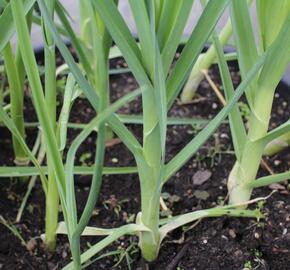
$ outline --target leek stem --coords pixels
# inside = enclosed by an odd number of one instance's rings
[[[206,53],[200,55],[191,72],[188,80],[187,81],[181,94],[181,102],[188,102],[192,100],[197,90],[199,85],[204,78],[203,70],[208,70],[210,67],[215,61],[217,56],[216,51],[214,45],[211,45],[209,49],[208,49]],[[232,34],[232,26],[230,20],[228,20],[226,24],[222,30],[219,36],[219,39],[223,47],[226,43],[227,43]]]
[[[43,22],[42,25],[43,29],[43,33],[45,48],[44,52],[45,54],[45,100],[48,110],[50,117],[51,125],[56,133],[56,68],[55,51],[55,47],[53,39],[50,33]],[[54,158],[47,152],[48,176],[48,191],[46,199],[46,206],[45,229],[45,244],[47,249],[51,252],[55,250],[56,244],[56,232],[58,221],[59,198],[58,191],[56,183],[54,170],[51,159]],[[45,0],[49,12],[52,18],[54,11],[55,1]]]
[[[143,150],[144,160],[137,163],[141,185],[141,223],[151,230],[140,233],[140,240],[139,244],[142,252],[142,256],[148,261],[152,261],[155,260],[158,254],[160,242],[159,220],[161,188],[160,179],[160,174],[162,155],[160,136],[160,127],[157,110],[156,99],[154,93],[157,89],[150,88],[142,94],[144,124],[143,129],[144,138],[143,139]]]
[[[7,74],[10,92],[11,116],[12,120],[23,138],[25,138],[24,118],[23,111],[24,111],[23,104],[23,89],[20,80],[18,71],[13,54],[11,45],[12,44],[8,43],[3,50],[3,55]],[[29,160],[24,150],[21,145],[16,138],[12,135],[13,146],[15,157],[15,163],[19,165],[23,165],[27,164]]]

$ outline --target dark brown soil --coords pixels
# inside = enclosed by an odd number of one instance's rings
[[[274,269],[284,270],[289,269],[290,259],[290,197],[286,182],[276,186],[256,189],[252,197],[267,196],[273,189],[279,189],[266,202],[263,210],[266,214],[266,219],[259,222],[253,219],[227,217],[203,220],[194,226],[186,226],[173,232],[164,241],[157,261],[147,266],[142,260],[134,237],[123,237],[106,249],[103,253],[119,250],[131,262],[131,269],[149,269],[156,270],[167,269],[192,270],[215,269]],[[235,160],[228,127],[225,123],[198,152],[164,187],[164,196],[168,206],[174,215],[200,209],[212,207],[223,202],[227,195],[226,178]],[[66,236],[59,236],[57,251],[53,254],[46,253],[39,237],[44,232],[44,195],[38,181],[29,200],[20,223],[14,224],[29,245],[29,252],[6,227],[0,224],[0,269],[61,269],[71,258]],[[140,208],[139,184],[137,175],[104,176],[100,197],[89,225],[114,228],[133,221]],[[183,117],[196,117],[211,118],[221,109],[220,103],[212,92],[207,82],[203,82],[198,91],[197,103],[185,105],[174,104],[170,116]],[[9,179],[0,179],[0,213],[8,221],[13,223],[28,184]],[[184,126],[171,126],[168,131],[167,144],[167,159],[170,160],[198,131],[198,127]],[[277,91],[273,112],[272,127],[288,119],[290,114],[290,90],[282,86]],[[127,149],[121,143],[106,148],[106,166],[125,166],[134,165],[134,159]],[[112,102],[136,87],[134,79],[128,74],[111,76],[111,96]],[[79,99],[74,106],[70,120],[74,122],[88,122],[95,114],[85,99]],[[0,165],[13,165],[11,139],[7,130],[1,126],[0,146],[1,152]],[[94,262],[88,269],[129,269],[125,258],[117,265],[120,256],[110,255]],[[77,163],[90,165],[93,161],[96,135],[92,134],[78,152]],[[266,158],[266,162],[276,173],[289,170],[290,153],[289,149],[270,158]],[[84,206],[89,190],[90,177],[78,177],[76,190],[79,210]],[[196,172],[206,170],[211,173],[211,177],[201,185],[193,185],[193,176]],[[141,113],[140,98],[121,109],[121,113],[132,114]],[[26,100],[26,121],[34,121],[35,117],[28,94]],[[87,237],[82,239],[82,248],[84,249],[101,239],[96,237]],[[239,84],[239,75],[236,66],[232,63],[231,70],[235,84]],[[36,129],[27,129],[29,144],[32,145],[36,135]],[[141,139],[141,126],[131,125],[130,129]],[[210,73],[211,77],[219,84],[217,67],[213,67]],[[69,144],[73,139],[77,132],[69,131]],[[113,63],[113,67],[124,66],[123,62],[120,60]],[[261,168],[259,175],[269,174],[265,169]],[[201,198],[200,193],[208,199]]]

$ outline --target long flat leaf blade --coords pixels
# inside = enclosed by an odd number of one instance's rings
[[[168,108],[170,108],[180,91],[193,65],[197,59],[200,53],[209,37],[217,22],[227,5],[229,1],[227,0],[221,0],[217,1],[209,1],[202,14],[197,24],[184,48],[179,59],[176,64],[170,76],[167,81],[167,96]]]
[[[242,158],[241,157],[245,143],[246,139],[246,131],[242,119],[241,114],[237,105],[235,105],[229,115],[230,126],[231,130],[236,157],[238,161]],[[223,52],[222,47],[217,35],[214,33],[213,37],[218,58],[219,62],[219,67],[224,88],[226,99],[228,101],[233,97],[234,93],[234,89],[230,74],[225,57]]]
[[[27,166],[29,167],[15,166],[9,166],[7,167],[0,167],[0,178],[15,178],[29,176],[38,176],[42,174],[44,176],[48,174],[48,167],[44,166],[39,166],[39,168],[35,167]],[[130,174],[134,174],[138,173],[137,167],[104,167],[102,171],[103,175],[109,175]],[[93,175],[95,171],[96,170],[92,167],[80,166],[75,166],[74,169],[74,175]],[[40,171],[41,168],[41,173]]]
[[[153,68],[154,62],[154,45],[153,43],[150,22],[147,9],[145,3],[145,1],[141,1],[129,0],[130,6],[133,14],[137,29],[141,47],[142,60],[146,68],[148,74],[153,75],[152,73],[154,66]]]
[[[122,18],[116,6],[112,0],[93,0],[93,4],[94,4],[100,16],[104,22],[113,39],[116,43],[119,48],[132,71],[140,86],[141,85],[150,84],[150,81],[142,64],[140,51],[128,28],[126,24]]]
[[[90,65],[89,60],[85,53],[84,52],[76,35],[67,18],[64,10],[60,3],[57,0],[55,9],[58,16],[66,32],[68,37],[69,37],[73,47],[74,47],[82,65],[88,76],[92,76],[92,69]]]
[[[242,80],[246,76],[248,72],[256,62],[258,58],[258,53],[253,30],[250,16],[249,11],[249,6],[247,5],[247,1],[231,1],[230,9],[230,13],[233,30],[233,34],[235,42],[238,55],[238,63],[240,68]],[[254,101],[255,95],[255,91],[257,87],[256,81],[254,81],[246,92],[248,101],[251,108]]]
[[[164,71],[165,76],[168,72],[171,64],[174,57],[181,38],[191,10],[194,0],[186,0],[182,1],[166,1],[169,2],[173,2],[180,3],[180,7],[175,12],[175,17],[171,20],[175,19],[174,20],[173,24],[168,34],[165,38],[164,45],[161,51],[163,65]]]
[[[0,52],[1,52],[10,40],[15,32],[15,27],[12,14],[11,5],[12,4],[8,3],[0,17],[0,24],[1,28],[0,35]],[[37,0],[25,0],[23,4],[24,6],[24,12],[26,15],[33,6],[36,1]]]
[[[255,77],[257,73],[265,61],[266,57],[266,54],[263,54],[239,86],[232,97],[227,104],[214,118],[203,130],[199,132],[197,136],[190,141],[166,166],[166,171],[164,179],[164,182],[168,180],[169,177],[181,168],[194,154],[200,147],[211,135],[215,131],[230,112],[232,108],[236,103],[244,92],[248,86]]]

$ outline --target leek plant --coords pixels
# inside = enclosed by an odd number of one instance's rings
[[[12,48],[11,42],[7,42],[1,51],[3,55],[5,70],[7,75],[10,97],[10,108],[11,116],[22,137],[25,138],[25,133],[23,109],[24,95],[24,85],[25,73],[19,46],[17,43],[16,50],[16,54],[15,57]],[[14,162],[18,165],[26,165],[29,161],[24,149],[22,148],[17,139],[13,135],[12,139],[13,143],[13,148],[15,157]],[[3,10],[0,21],[0,24],[4,26],[4,28],[11,22],[10,18],[12,17],[10,5],[6,3]],[[32,8],[27,12],[26,18],[29,29],[31,29]],[[4,36],[6,34],[1,34]]]
[[[12,48],[9,42],[3,50],[3,56],[5,63],[5,68],[9,84],[10,98],[10,106],[11,116],[22,137],[25,138],[25,134],[23,108],[23,86],[21,86],[18,72],[16,63],[13,55]],[[13,146],[15,157],[15,163],[19,165],[25,165],[28,160],[25,152],[23,148],[19,144],[18,140],[13,136]]]
[[[140,90],[130,93],[119,100],[103,111],[98,110],[106,105],[107,95],[100,95],[99,99],[96,92],[86,80],[81,72],[76,65],[71,68],[75,72],[75,77],[79,79],[79,83],[85,93],[98,112],[98,116],[88,125],[84,129],[71,147],[68,154],[66,167],[62,160],[62,153],[66,140],[66,133],[69,110],[73,101],[79,94],[75,89],[75,80],[72,74],[68,76],[65,92],[65,98],[57,127],[55,127],[55,119],[51,119],[51,115],[55,115],[55,69],[55,65],[46,65],[45,80],[46,90],[44,94],[29,34],[29,30],[25,18],[25,9],[22,1],[14,0],[9,3],[12,12],[14,25],[10,23],[7,27],[4,35],[11,37],[16,29],[18,37],[20,49],[25,69],[31,89],[33,101],[36,110],[43,136],[45,147],[46,145],[48,166],[46,172],[40,165],[38,161],[26,144],[15,124],[12,120],[2,108],[0,108],[0,117],[3,122],[17,139],[39,172],[46,197],[47,211],[54,216],[48,218],[46,222],[46,237],[49,236],[46,242],[49,246],[53,248],[55,244],[55,223],[58,213],[58,195],[59,195],[62,207],[63,215],[71,232],[68,236],[72,246],[72,253],[78,269],[79,238],[91,215],[96,201],[103,171],[102,169],[103,165],[105,130],[104,120],[120,107],[141,93]],[[73,175],[75,172],[73,167],[76,151],[79,145],[97,126],[98,133],[98,143],[95,166],[93,170],[93,176],[92,185],[87,204],[79,222],[77,222],[76,203],[74,199]],[[47,31],[47,22],[53,25],[52,6],[50,10],[45,8],[46,19],[43,23],[43,26],[46,45],[46,64],[55,63],[52,57],[54,54],[54,42]],[[122,123],[117,117],[111,117],[111,121],[116,121],[115,125],[125,138],[131,139],[127,135],[128,131]],[[115,173],[129,173],[133,170],[131,168],[112,169],[103,172],[108,174]],[[107,86],[107,77],[100,75],[99,81]],[[1,41],[1,46],[6,45],[9,39],[3,38]],[[46,7],[45,2],[40,1],[39,6]],[[74,63],[70,53],[68,62]],[[66,46],[62,43],[62,49],[67,50]],[[106,91],[106,87],[102,90],[99,87],[98,91]],[[45,174],[51,178],[47,181]],[[49,194],[50,190],[54,190],[54,193]],[[97,62],[101,66],[104,62]],[[57,187],[56,191],[54,187],[55,183]],[[101,54],[101,50],[97,52]],[[81,172],[87,173],[85,170]],[[47,208],[51,205],[51,209]]]
[[[230,203],[238,203],[247,201],[250,197],[253,189],[257,184],[255,180],[259,167],[263,153],[267,144],[283,135],[287,137],[286,133],[289,135],[290,126],[289,121],[271,131],[268,132],[275,89],[282,77],[289,62],[290,46],[290,2],[286,0],[271,1],[265,0],[259,0],[257,3],[257,15],[259,27],[260,39],[260,44],[259,49],[256,43],[252,28],[248,7],[244,1],[232,1],[230,11],[238,57],[238,61],[242,77],[244,79],[261,54],[268,52],[269,55],[259,73],[246,92],[247,99],[251,112],[248,130],[241,128],[242,124],[231,126],[236,155],[237,160],[229,176],[228,182],[228,186],[230,197]],[[271,147],[277,148],[278,144],[274,142]],[[265,152],[270,152],[269,145]],[[224,75],[224,81],[230,81],[225,77]],[[273,176],[274,182],[277,176]]]
[[[54,41],[49,31],[48,31],[44,21],[42,21],[42,28],[44,44],[44,50],[45,70],[44,77],[45,75],[44,83],[45,101],[48,112],[50,116],[49,119],[53,132],[56,134],[57,127],[56,104],[57,93],[56,88],[56,67],[55,46]],[[52,164],[52,160],[54,157],[49,153],[48,149],[46,149],[47,156],[48,174],[47,192],[46,196],[45,227],[45,242],[46,248],[50,251],[54,251],[56,244],[56,232],[58,221],[59,198],[54,171],[54,168]],[[45,0],[46,4],[48,8],[48,11],[52,19],[54,18],[55,0]],[[42,140],[46,147],[49,147],[45,142],[45,138]]]
[[[205,76],[204,74],[213,64],[217,62],[217,53],[214,44],[211,44],[207,51],[201,54],[200,55],[196,63],[193,67],[190,74],[180,95],[180,101],[183,103],[188,103],[193,99],[198,87]],[[268,143],[264,150],[263,155],[271,156],[289,147],[290,145],[290,133],[287,133],[279,137]],[[231,22],[229,18],[221,31],[219,35],[219,40],[222,46],[226,45],[232,35],[232,26]],[[267,33],[267,39],[265,46],[269,46],[272,40],[276,35],[273,33]],[[284,19],[278,20],[277,25],[272,26],[271,30],[265,30],[267,31],[278,31],[279,23]],[[236,53],[230,53],[225,56],[230,60],[236,59]],[[279,8],[281,7],[279,1],[274,5],[278,5],[278,8],[275,8],[275,12],[279,12]],[[253,1],[248,1],[249,9]],[[287,7],[283,12],[287,13]],[[267,14],[267,16],[272,16],[271,14]],[[265,17],[265,13],[261,16]],[[271,38],[268,37],[271,36]]]
[[[139,244],[143,257],[150,262],[156,259],[163,239],[172,230],[202,217],[211,217],[224,215],[256,217],[260,214],[256,211],[235,209],[233,205],[220,208],[203,210],[160,221],[159,200],[163,186],[194,154],[219,126],[229,113],[256,75],[265,61],[267,54],[263,55],[258,59],[246,78],[239,87],[221,112],[169,162],[165,162],[167,120],[167,113],[176,99],[187,76],[229,1],[209,1],[198,23],[174,67],[170,69],[186,23],[193,1],[139,1],[133,0],[129,1],[138,31],[139,45],[133,38],[114,1],[96,0],[90,1],[92,9],[100,16],[114,41],[120,50],[140,86],[142,94],[143,118],[143,141],[142,146],[138,141],[114,113],[106,114],[106,118],[102,116],[112,105],[103,111],[99,112],[102,96],[94,90],[74,61],[60,37],[57,29],[50,17],[43,0],[38,0],[39,7],[59,49],[76,81],[93,106],[99,114],[80,134],[71,147],[69,152],[65,169],[65,187],[58,189],[61,195],[62,207],[65,214],[65,224],[61,223],[58,229],[58,233],[67,233],[71,244],[73,263],[68,265],[65,269],[79,269],[83,263],[121,236],[128,234],[136,234],[139,238]],[[78,220],[76,210],[75,193],[73,185],[73,157],[78,147],[96,126],[98,127],[98,137],[104,138],[100,132],[99,120],[105,121],[132,153],[135,158],[141,186],[141,211],[137,216],[136,223],[130,224],[114,229],[106,229],[86,227],[96,200],[96,191],[100,185],[103,157],[102,148],[98,147],[95,165],[97,169],[93,177],[92,187],[96,184],[96,189],[92,188],[93,194],[88,200],[88,207]],[[93,246],[80,256],[79,237],[83,235],[108,235],[104,239]],[[80,58],[86,59],[81,47],[71,32],[73,44]]]

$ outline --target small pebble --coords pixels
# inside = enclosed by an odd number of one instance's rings
[[[118,163],[118,159],[116,158],[112,158],[112,162],[114,163]]]
[[[225,240],[229,240],[227,239],[229,238],[224,235],[222,235],[221,238]]]
[[[274,163],[275,166],[277,166],[281,164],[281,161],[279,160],[275,160]]]
[[[236,257],[240,257],[241,258],[243,254],[244,253],[240,250],[238,250],[234,252],[234,256]]]
[[[62,257],[63,259],[67,258],[68,254],[66,250],[65,249],[62,253]]]
[[[213,109],[215,109],[219,106],[215,103],[213,103],[212,106]]]
[[[224,133],[223,132],[220,136],[220,138],[224,139],[228,139],[229,138],[228,134]]]
[[[128,77],[127,80],[128,83],[132,83],[133,82],[133,78],[132,77]]]
[[[33,252],[35,249],[37,245],[37,244],[36,240],[32,238],[33,239],[31,239],[27,242],[26,247],[29,252]]]
[[[236,237],[236,234],[234,230],[232,229],[230,229],[229,232],[229,236],[233,239],[237,238]]]

